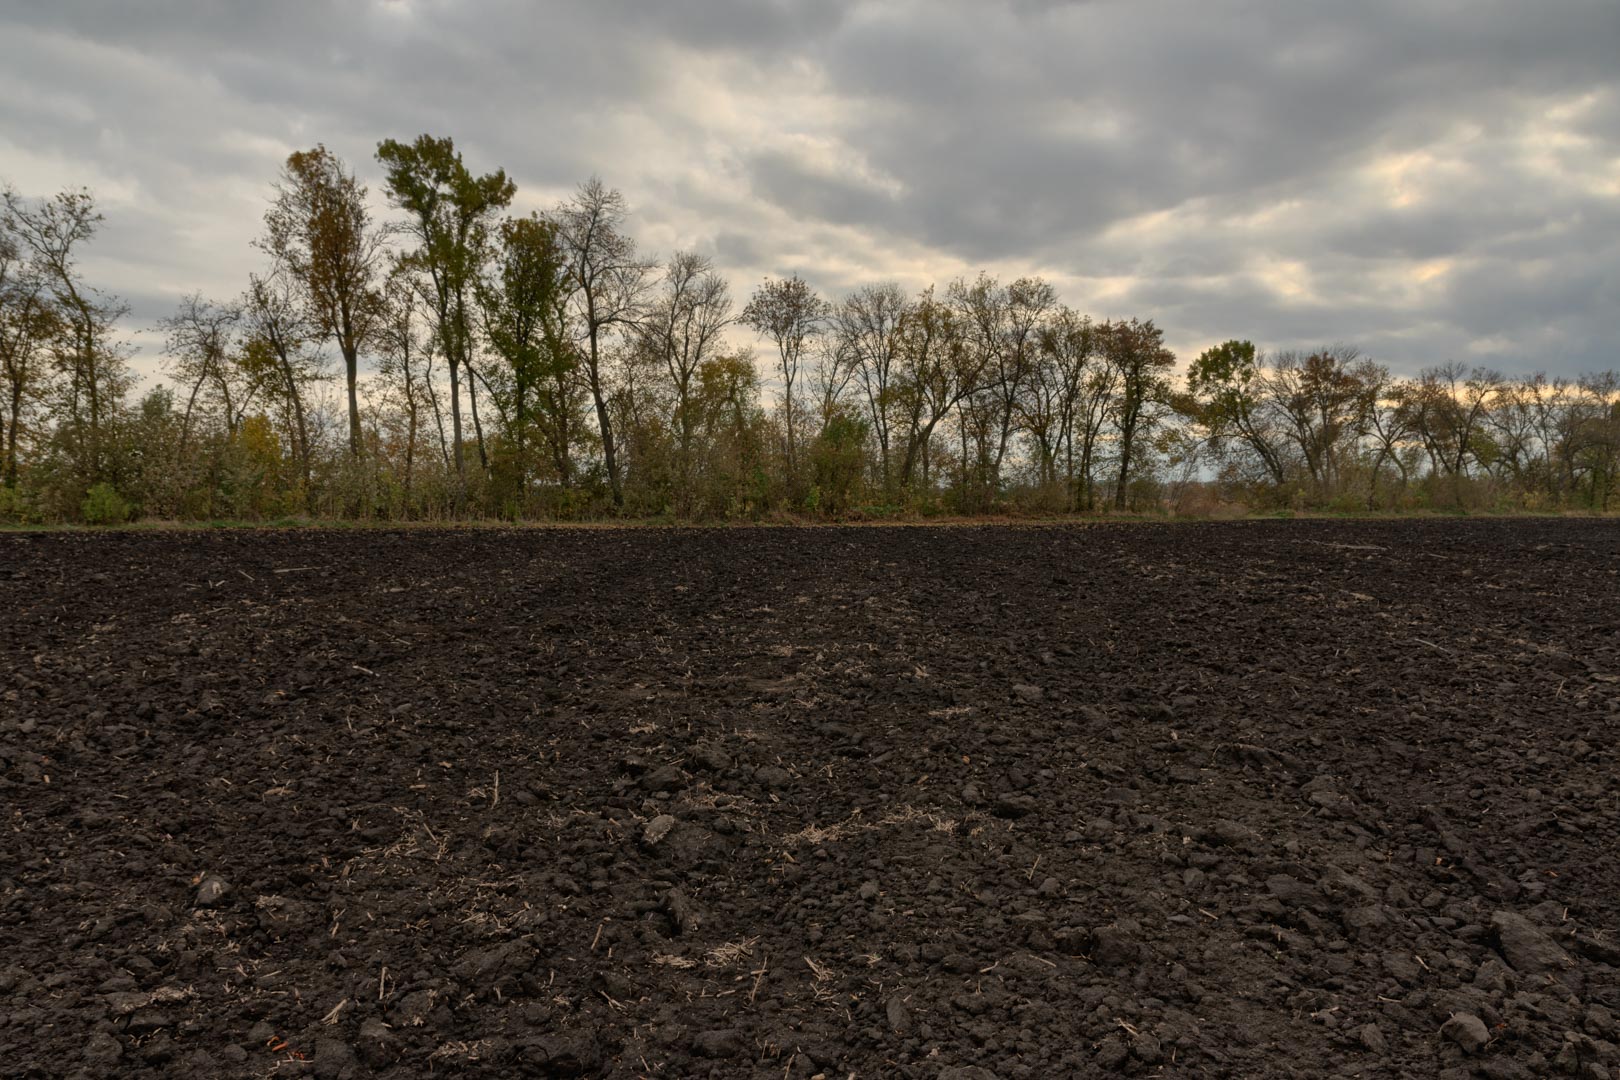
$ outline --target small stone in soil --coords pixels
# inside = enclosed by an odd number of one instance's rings
[[[663,814],[652,818],[645,826],[642,841],[648,847],[654,846],[664,839],[677,823],[677,819],[673,815]]]
[[[1492,926],[1497,932],[1505,959],[1517,971],[1524,974],[1564,971],[1573,966],[1570,956],[1544,932],[1523,916],[1510,911],[1496,911],[1492,917]]]
[[[912,1023],[909,1011],[902,997],[895,995],[889,998],[886,1007],[887,1020],[891,1029],[895,1034],[902,1035],[909,1033],[912,1027]]]
[[[216,874],[206,874],[199,883],[196,891],[195,906],[202,908],[210,908],[218,906],[230,895],[231,887],[225,879]]]
[[[360,1056],[367,1065],[379,1068],[392,1063],[398,1056],[398,1039],[387,1024],[379,1018],[372,1017],[363,1022],[359,1030],[357,1042]]]
[[[1487,1028],[1479,1017],[1468,1013],[1459,1013],[1452,1016],[1441,1028],[1441,1034],[1460,1046],[1466,1053],[1474,1053],[1488,1042],[1489,1037]]]
[[[664,896],[663,901],[666,912],[680,934],[690,934],[700,926],[702,920],[697,908],[689,896],[680,888],[672,888]]]
[[[765,766],[756,770],[754,774],[755,781],[765,788],[771,789],[785,787],[791,779],[790,775],[786,770],[776,766]]]
[[[1136,961],[1140,952],[1140,946],[1123,930],[1113,925],[1096,930],[1091,951],[1092,959],[1097,963],[1104,966],[1120,966]]]
[[[696,766],[712,772],[724,772],[730,769],[734,763],[731,756],[721,749],[711,746],[700,746],[693,752],[691,760]]]
[[[677,766],[665,765],[644,776],[640,782],[642,787],[652,792],[676,792],[685,786],[685,776]]]
[[[83,1054],[85,1061],[91,1064],[109,1068],[117,1063],[123,1055],[122,1045],[116,1037],[106,1031],[96,1031],[86,1042]]]

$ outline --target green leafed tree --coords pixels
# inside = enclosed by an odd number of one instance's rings
[[[1105,323],[1100,331],[1111,365],[1118,374],[1120,388],[1114,399],[1114,421],[1117,439],[1117,469],[1114,499],[1115,510],[1126,510],[1130,479],[1137,462],[1140,438],[1164,418],[1170,392],[1168,376],[1175,366],[1175,356],[1163,343],[1163,333],[1153,322],[1132,320]]]
[[[575,352],[568,330],[565,258],[555,224],[536,215],[506,219],[499,224],[492,262],[478,290],[487,344],[504,365],[501,400],[519,488],[525,489],[532,471],[529,458],[536,442],[550,446],[559,481],[566,485],[571,479],[572,394],[556,392],[572,382],[576,366]]]
[[[1279,487],[1286,483],[1286,456],[1266,396],[1260,357],[1252,341],[1230,340],[1205,351],[1191,363],[1187,377],[1188,398],[1193,418],[1204,426],[1217,446],[1235,441],[1253,455],[1270,481]]]
[[[516,188],[501,168],[480,176],[469,171],[451,138],[423,134],[409,144],[391,139],[379,143],[376,156],[386,173],[385,185],[390,203],[407,214],[402,230],[415,244],[403,257],[428,285],[428,299],[439,349],[447,363],[451,384],[452,455],[458,478],[465,485],[465,464],[460,395],[465,381],[482,463],[488,465],[478,412],[474,370],[476,293],[481,268],[489,249],[491,228],[497,213],[510,204]]]

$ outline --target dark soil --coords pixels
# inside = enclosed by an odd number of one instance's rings
[[[135,533],[0,535],[0,1072],[7,1076],[534,1076],[1035,1078],[1104,1075],[1605,1077],[1617,1072],[1620,1004],[1620,526],[1594,520],[1043,528]]]

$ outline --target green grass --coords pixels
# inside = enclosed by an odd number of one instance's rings
[[[908,526],[913,527],[1033,526],[1161,523],[1168,524],[1219,521],[1260,522],[1294,520],[1339,521],[1379,521],[1445,519],[1497,520],[1523,518],[1620,519],[1620,512],[1427,508],[1407,511],[1295,510],[1287,509],[1183,516],[1163,511],[1080,514],[1031,513],[972,516],[919,514],[892,507],[861,507],[846,520],[776,514],[760,520],[684,521],[671,516],[555,521],[510,521],[492,518],[433,521],[365,520],[337,518],[284,517],[264,520],[220,519],[189,521],[146,519],[112,525],[0,523],[0,533],[81,532],[200,532],[222,530],[391,530],[446,529],[485,530],[727,528],[842,527]]]

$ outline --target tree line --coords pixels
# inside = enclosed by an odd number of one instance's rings
[[[1258,508],[1406,509],[1424,506],[1610,509],[1620,477],[1620,379],[1612,372],[1567,381],[1444,364],[1405,380],[1346,346],[1268,356],[1237,339],[1202,353],[1182,372],[1152,319],[1090,319],[1035,276],[1004,282],[984,274],[910,294],[894,283],[872,283],[831,299],[797,276],[764,280],[740,303],[708,257],[691,251],[654,259],[630,237],[625,198],[593,177],[548,213],[513,213],[516,186],[503,170],[475,173],[448,137],[378,143],[389,217],[377,221],[355,172],[324,146],[292,154],[271,186],[257,247],[264,260],[235,297],[185,296],[162,324],[165,382],[135,398],[123,304],[85,282],[78,261],[103,220],[90,193],[78,189],[34,201],[6,188],[0,230],[0,519],[18,521],[319,517],[569,519],[600,516],[746,518],[770,515],[1206,510],[1227,502]]]

